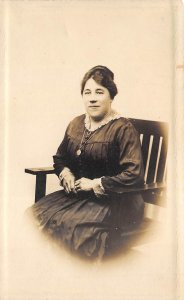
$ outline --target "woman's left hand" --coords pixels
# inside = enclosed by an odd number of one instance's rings
[[[82,177],[82,178],[76,181],[75,182],[75,189],[77,192],[80,191],[91,191],[93,189],[94,185],[94,181],[90,179]]]

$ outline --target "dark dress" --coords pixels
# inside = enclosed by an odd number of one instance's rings
[[[126,236],[127,232],[137,227],[142,222],[144,207],[144,203],[140,194],[132,194],[131,196],[123,192],[128,188],[142,185],[144,174],[139,136],[131,123],[126,119],[121,117],[110,121],[86,136],[84,134],[85,131],[84,114],[75,118],[68,126],[63,140],[54,156],[54,168],[58,176],[65,166],[70,169],[77,179],[84,177],[92,179],[97,178],[102,178],[101,181],[105,194],[98,197],[93,191],[89,192],[82,192],[66,194],[64,190],[57,191],[46,196],[33,205],[31,209],[34,215],[43,231],[53,237],[58,243],[66,246],[72,251],[86,257],[99,257],[111,252],[116,248],[121,236]],[[81,155],[76,155],[81,143],[82,139],[84,141]]]

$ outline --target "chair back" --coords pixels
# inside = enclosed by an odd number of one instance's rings
[[[152,183],[157,183],[165,181],[166,173],[167,150],[168,146],[168,124],[165,122],[150,121],[148,120],[142,120],[130,118],[129,119],[136,129],[140,136],[140,140],[141,142],[143,159],[145,174],[145,183],[149,184]]]

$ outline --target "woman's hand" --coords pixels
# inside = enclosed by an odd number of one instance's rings
[[[60,181],[60,185],[63,186],[64,190],[68,193],[72,192],[76,193],[75,188],[75,177],[72,173],[68,168],[65,168],[61,174],[59,176]]]
[[[82,178],[76,181],[75,184],[75,189],[77,192],[80,191],[91,191],[94,187],[95,183],[93,182],[95,181],[87,178],[82,177]]]

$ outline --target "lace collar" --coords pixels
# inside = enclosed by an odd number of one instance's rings
[[[97,128],[93,129],[90,128],[91,126],[90,116],[86,113],[85,120],[84,119],[85,124],[85,128],[89,131],[92,132],[98,129],[107,124],[111,121],[117,119],[118,119],[122,116],[119,113],[114,110],[111,110],[110,114],[104,118],[100,124]]]

